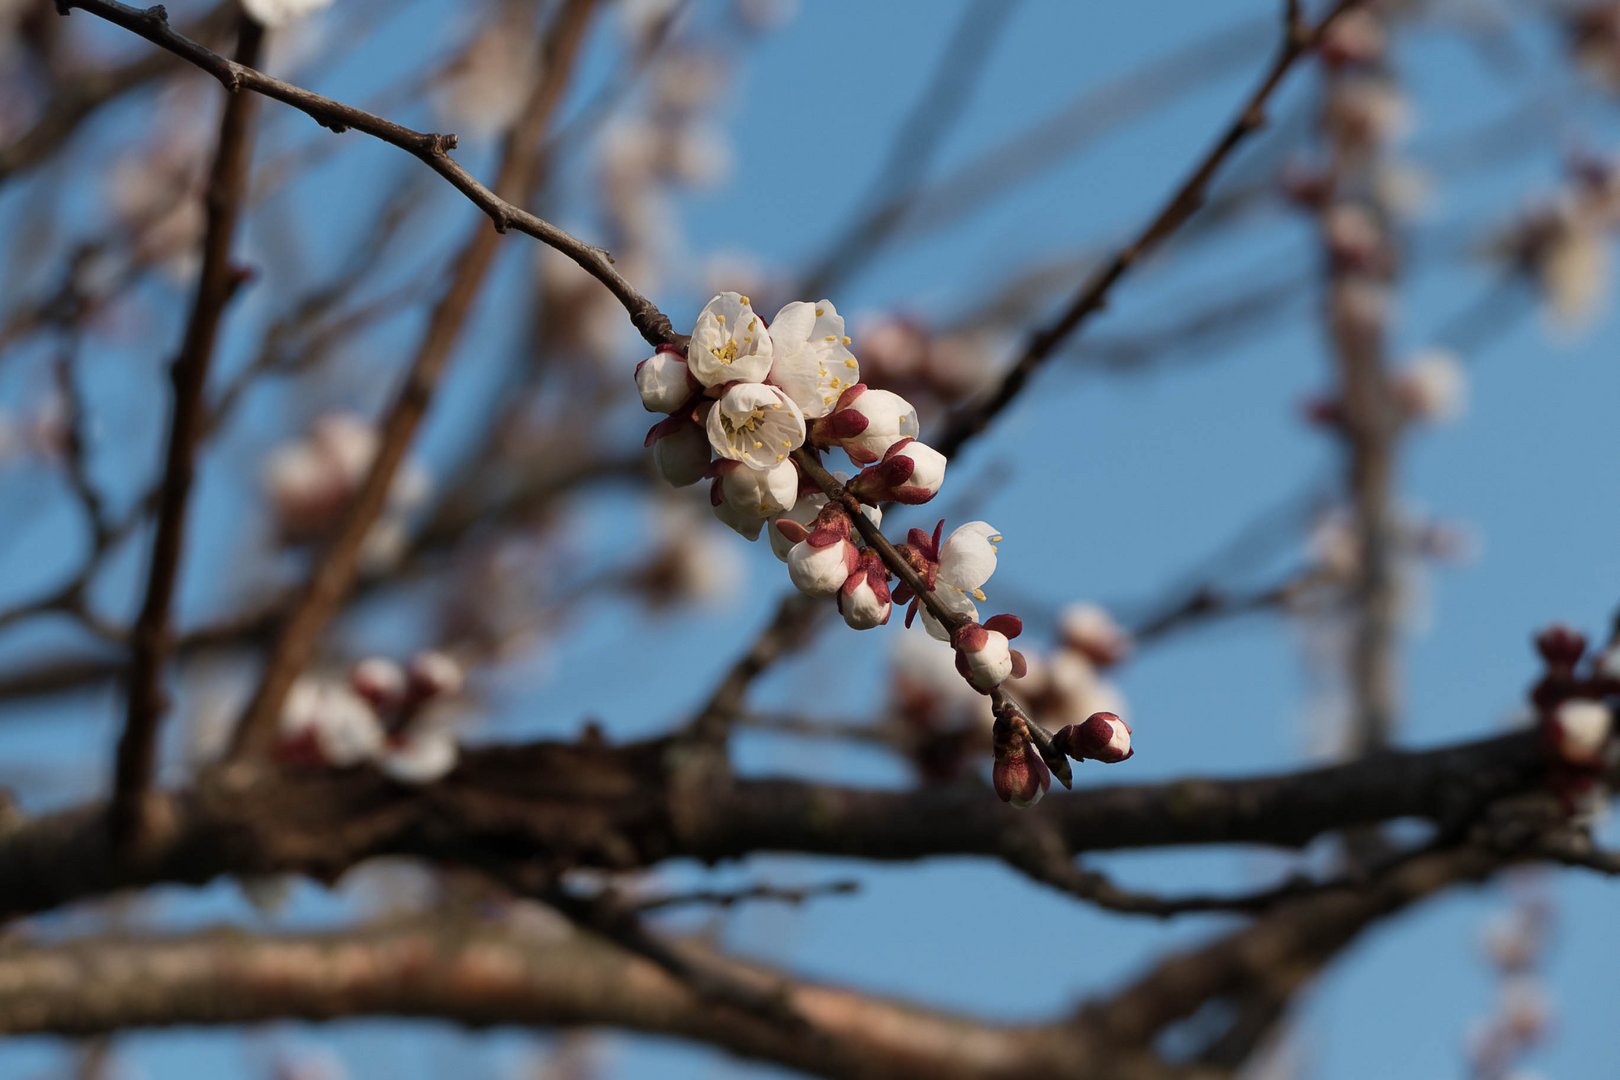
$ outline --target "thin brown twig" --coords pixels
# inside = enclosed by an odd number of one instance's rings
[[[112,0],[59,0],[58,7],[64,14],[78,8],[108,20],[185,59],[218,79],[229,91],[249,90],[291,105],[334,132],[356,129],[413,154],[445,179],[487,215],[498,233],[515,228],[557,249],[602,283],[624,306],[638,332],[652,345],[667,343],[677,339],[668,318],[614,268],[610,254],[588,244],[514,204],[498,192],[507,190],[498,179],[493,189],[483,184],[448,155],[457,143],[455,135],[422,132],[267,75],[250,66],[230,61],[171,28],[161,5],[143,10]]]
[[[132,649],[126,718],[115,761],[112,823],[124,842],[135,842],[142,828],[140,802],[155,769],[157,737],[165,707],[162,679],[172,643],[172,603],[182,564],[186,522],[195,470],[196,447],[204,424],[206,388],[223,311],[239,284],[233,273],[231,253],[248,181],[255,99],[238,94],[227,101],[220,124],[217,148],[206,194],[206,220],[200,276],[180,350],[170,369],[174,397],[145,599],[131,634]],[[264,29],[248,15],[241,16],[234,62],[249,66],[257,61]]]
[[[936,447],[948,457],[953,457],[962,446],[978,434],[1018,396],[1032,375],[1089,317],[1102,310],[1115,283],[1198,210],[1211,180],[1234,151],[1266,123],[1265,105],[1298,59],[1312,51],[1326,29],[1345,12],[1356,6],[1362,0],[1339,0],[1305,37],[1287,34],[1270,67],[1228,126],[1136,238],[1118,250],[1085,284],[1052,323],[1035,330],[994,391],[981,402],[953,415]]]

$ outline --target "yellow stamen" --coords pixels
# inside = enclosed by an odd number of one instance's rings
[[[974,589],[972,592],[973,597],[980,602],[986,602],[987,598],[982,589]]]

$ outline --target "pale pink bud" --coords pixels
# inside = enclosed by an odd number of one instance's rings
[[[1553,749],[1560,758],[1569,764],[1586,767],[1598,766],[1603,763],[1612,730],[1613,716],[1605,703],[1590,699],[1571,699],[1556,707],[1550,717],[1549,732]]]
[[[861,556],[860,564],[842,585],[838,595],[838,609],[848,625],[857,630],[870,629],[887,623],[893,608],[888,583],[888,572],[876,552],[868,551]]]
[[[1006,635],[975,622],[969,622],[958,628],[952,636],[952,644],[956,652],[958,669],[973,687],[983,693],[988,693],[1012,675],[1014,666],[1013,653]]]
[[[1442,423],[1457,419],[1466,408],[1468,388],[1466,372],[1456,356],[1444,350],[1431,350],[1418,355],[1396,376],[1395,389],[1397,399],[1406,414],[1414,420],[1430,423]]]
[[[837,595],[859,563],[859,552],[853,544],[830,530],[818,529],[792,548],[787,561],[789,576],[796,588],[806,595],[825,598]]]
[[[460,692],[465,682],[465,673],[460,663],[447,653],[436,650],[426,650],[416,654],[409,663],[408,676],[411,697],[419,701],[435,697],[452,696]]]
[[[396,662],[382,657],[370,657],[356,663],[350,673],[350,684],[352,689],[374,707],[383,710],[395,708],[403,701],[406,691],[406,674]]]
[[[655,465],[662,477],[673,486],[680,487],[695,483],[707,475],[710,462],[710,445],[704,429],[688,417],[675,416],[654,426],[648,434],[647,445],[652,446]]]
[[[1065,608],[1060,616],[1060,632],[1065,645],[1081,654],[1098,667],[1107,667],[1119,662],[1130,652],[1131,638],[1116,622],[1106,609],[1094,603],[1076,603]]]
[[[451,732],[443,728],[410,733],[393,738],[378,759],[377,766],[382,772],[397,782],[412,785],[422,785],[437,781],[453,770],[458,756],[458,747]]]
[[[1074,760],[1095,760],[1115,764],[1134,755],[1131,743],[1131,728],[1118,715],[1110,712],[1097,712],[1080,724],[1066,726],[1056,733],[1053,742]]]
[[[828,443],[839,445],[854,462],[863,465],[878,461],[891,446],[902,438],[915,438],[920,431],[915,408],[899,395],[883,390],[872,390],[858,383],[841,394],[832,412],[818,424],[819,437]]]
[[[850,491],[866,502],[873,503],[884,500],[914,505],[928,502],[940,489],[945,475],[947,460],[943,454],[911,438],[903,438],[892,445],[885,453],[882,461],[867,468],[849,484]]]
[[[686,363],[672,347],[661,346],[655,354],[637,365],[635,376],[638,390],[645,410],[657,413],[672,413],[689,401],[700,386],[691,375]]]

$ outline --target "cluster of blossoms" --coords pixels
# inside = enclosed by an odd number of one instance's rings
[[[352,667],[346,684],[304,676],[291,687],[280,720],[277,754],[283,761],[334,768],[347,768],[369,763],[400,783],[427,784],[445,776],[455,765],[459,751],[444,703],[458,695],[465,681],[460,663],[441,651],[418,652],[405,667],[381,656],[364,659]]]
[[[1599,793],[1598,787],[1612,756],[1615,700],[1620,697],[1620,644],[1612,644],[1604,651],[1589,651],[1586,636],[1566,625],[1552,625],[1537,635],[1534,644],[1545,668],[1529,695],[1554,772],[1553,783],[1573,809]]]
[[[931,501],[943,485],[947,463],[943,454],[920,441],[916,408],[899,394],[865,385],[842,318],[830,300],[789,302],[768,321],[757,314],[747,296],[728,291],[715,296],[700,313],[685,347],[663,346],[636,367],[636,383],[644,408],[665,415],[646,435],[661,476],[678,487],[710,479],[710,501],[719,520],[747,539],[756,540],[768,526],[770,543],[796,588],[810,597],[833,599],[846,624],[860,631],[887,624],[896,604],[907,605],[907,627],[919,616],[929,636],[950,643],[961,679],[978,694],[993,695],[1005,681],[1026,676],[1029,662],[1011,643],[1022,631],[1020,619],[1007,613],[980,619],[983,587],[995,571],[1000,533],[985,521],[967,522],[946,535],[943,520],[931,531],[915,528],[888,555],[862,534],[881,523],[884,503],[915,505]],[[1121,722],[1102,737],[1104,749],[1076,742],[1077,753],[1107,761],[1129,757],[1128,731]],[[823,487],[822,456],[840,451],[858,471],[853,477],[835,473],[847,498],[835,499]],[[901,561],[909,572],[891,587]]]
[[[1561,188],[1532,206],[1491,242],[1490,252],[1497,260],[1529,282],[1540,293],[1547,316],[1556,325],[1571,331],[1591,323],[1610,294],[1613,270],[1608,242],[1620,224],[1620,170],[1613,161],[1588,154],[1573,155],[1566,166],[1567,179]]]

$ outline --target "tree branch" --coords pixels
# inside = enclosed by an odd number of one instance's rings
[[[182,564],[187,511],[195,472],[195,453],[206,415],[205,395],[218,332],[225,307],[240,284],[233,275],[231,250],[247,187],[252,142],[251,127],[256,99],[239,94],[229,97],[222,112],[217,148],[206,193],[206,220],[200,274],[181,348],[171,367],[173,403],[145,598],[133,630],[126,720],[116,753],[112,823],[122,843],[136,841],[141,830],[140,802],[155,769],[158,730],[166,707],[161,679],[172,639],[172,603]],[[241,16],[234,62],[249,66],[257,60],[264,29],[248,15]]]

